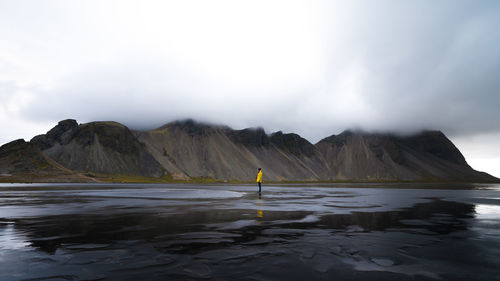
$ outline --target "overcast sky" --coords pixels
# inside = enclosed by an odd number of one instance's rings
[[[115,120],[135,129],[150,129],[176,119],[190,118],[229,125],[234,128],[261,126],[269,132],[280,130],[298,133],[312,142],[349,128],[384,131],[411,132],[423,129],[440,129],[452,139],[473,167],[500,176],[500,1],[397,1],[234,1],[14,1],[0,0],[0,144],[19,138],[31,139],[34,135],[44,133],[62,119],[72,118],[81,123],[98,120]]]

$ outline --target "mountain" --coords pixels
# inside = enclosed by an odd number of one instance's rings
[[[64,168],[61,167],[42,154],[40,150],[32,144],[24,141],[23,139],[19,139],[6,144],[0,147],[0,174],[12,174],[31,173],[35,172],[40,173],[65,173]]]
[[[0,147],[0,181],[14,182],[25,181],[37,181],[41,182],[50,181],[67,181],[88,182],[93,180],[89,178],[71,171],[65,168],[46,156],[34,145],[21,139],[6,144]]]
[[[412,180],[416,181],[435,180],[474,181],[494,181],[498,179],[487,174],[473,170],[467,163],[464,157],[451,141],[441,131],[426,131],[410,136],[399,136],[388,134],[374,134],[359,132],[345,131],[337,136],[333,135],[322,140],[315,145],[320,152],[325,158],[330,168],[330,174],[327,180],[344,180],[349,179],[372,180]]]
[[[164,174],[164,170],[160,164],[147,152],[145,146],[137,140],[133,133],[124,125],[114,122],[94,122],[78,125],[75,120],[69,119],[60,122],[46,134],[34,137],[30,142],[39,148],[44,154],[63,166],[74,171],[91,172],[99,174],[112,174],[135,175],[150,177],[159,177]]]
[[[284,134],[279,131],[269,135],[261,128],[234,130],[228,127],[198,123],[192,120],[171,122],[155,130],[136,133],[138,140],[146,145],[147,149],[164,168],[178,178],[199,177],[207,177],[221,179],[254,180],[257,166],[263,168],[266,180],[323,180],[327,181],[350,180],[383,181],[387,180],[424,181],[434,180],[457,181],[497,181],[495,177],[474,170],[469,166],[460,152],[444,134],[438,131],[426,131],[410,136],[403,137],[391,134],[368,133],[348,131],[328,137],[313,145],[308,141],[296,134]]]
[[[29,143],[19,140],[0,148],[0,174],[9,174],[24,171],[31,174],[90,173],[104,179],[118,175],[128,177],[140,176],[155,179],[182,179],[205,178],[225,180],[253,181],[258,167],[263,168],[265,181],[450,181],[473,182],[496,182],[500,180],[488,174],[476,171],[469,166],[461,153],[443,133],[438,131],[424,131],[410,136],[352,131],[345,131],[338,135],[332,135],[314,144],[296,134],[279,132],[268,134],[261,128],[235,130],[228,127],[197,122],[190,119],[172,122],[156,129],[145,131],[132,131],[125,126],[115,122],[94,122],[79,124],[73,119],[60,121],[55,127],[45,134],[34,137]]]
[[[220,179],[253,180],[258,167],[263,168],[266,173],[266,180],[318,180],[327,173],[322,165],[323,161],[321,156],[308,141],[295,134],[283,134],[279,132],[268,136],[261,128],[238,130],[233,130],[224,126],[217,126],[199,123],[191,120],[173,122],[154,130],[143,132],[136,132],[137,139],[145,144],[148,150],[163,167],[177,178],[196,177],[207,177]]]

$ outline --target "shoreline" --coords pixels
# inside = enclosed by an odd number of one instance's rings
[[[31,177],[0,176],[0,184],[53,184],[60,185],[69,184],[96,185],[129,184],[142,184],[146,185],[165,184],[170,184],[189,185],[193,184],[210,186],[211,185],[237,185],[246,186],[257,184],[253,181],[225,180],[207,178],[194,178],[187,180],[176,180],[169,178],[157,178],[115,176],[105,177],[82,177],[78,176],[74,177],[51,177],[29,176]],[[319,185],[323,186],[336,185],[347,185],[343,186],[366,184],[368,188],[378,188],[382,187],[387,188],[387,186],[377,186],[380,185],[420,185],[418,188],[426,188],[421,185],[439,185],[439,188],[456,185],[477,185],[500,184],[500,181],[494,182],[482,182],[443,180],[410,181],[404,180],[352,180],[330,181],[287,181],[264,181],[262,186],[271,185],[287,185],[291,186],[298,185],[310,186]],[[406,187],[397,187],[401,189]],[[426,187],[429,188],[437,188],[435,187]],[[457,187],[452,188],[457,190]],[[474,190],[474,187],[469,188]],[[461,189],[470,189],[466,188]]]

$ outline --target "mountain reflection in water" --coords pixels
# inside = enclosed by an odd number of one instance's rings
[[[262,197],[243,187],[232,187],[232,191],[245,194],[226,198],[174,198],[162,200],[116,195],[126,193],[112,192],[100,196],[99,191],[55,192],[50,198],[43,194],[3,192],[0,205],[0,268],[0,280],[102,280],[118,280],[143,278],[149,280],[366,280],[494,280],[500,278],[499,214],[491,213],[492,208],[470,202],[470,198],[485,200],[479,191],[453,191],[358,189],[341,190],[330,188],[311,188],[310,192],[292,188],[285,192],[282,187],[268,188]],[[412,198],[404,208],[399,204],[390,205],[389,194],[402,198]],[[487,217],[482,219],[475,206],[491,211]],[[24,215],[16,217],[12,210],[25,210]],[[2,210],[12,215],[3,217]]]

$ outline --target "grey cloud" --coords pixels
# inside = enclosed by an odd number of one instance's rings
[[[364,72],[359,81],[361,85],[360,96],[375,111],[374,118],[359,124],[369,129],[402,130],[413,130],[432,127],[445,130],[453,134],[468,134],[500,129],[498,122],[500,116],[497,109],[500,104],[500,80],[496,78],[500,73],[500,52],[497,47],[500,43],[500,33],[495,26],[500,26],[500,5],[496,2],[481,2],[481,4],[463,1],[417,2],[401,2],[396,1],[386,5],[370,2],[361,9],[353,6],[347,15],[358,14],[353,28],[331,43],[339,51],[338,55],[334,55],[331,64],[337,66],[336,60],[347,63],[351,62],[353,58]],[[331,70],[334,75],[344,72],[345,66]]]
[[[19,90],[19,88],[16,84],[15,81],[0,81],[0,100],[2,101],[1,105],[4,106],[8,104],[8,103]]]
[[[138,129],[154,127],[175,119],[188,117],[226,124],[234,127],[263,126],[267,131],[282,130],[297,132],[314,141],[347,128],[356,127],[368,130],[409,132],[422,129],[439,129],[456,136],[500,131],[500,47],[500,1],[413,1],[350,1],[341,3],[320,2],[317,27],[318,41],[310,44],[321,44],[323,64],[316,78],[297,81],[273,79],[272,73],[253,82],[252,77],[238,77],[258,72],[244,72],[244,67],[224,70],[241,79],[235,80],[206,69],[195,61],[185,65],[180,61],[159,59],[147,54],[149,49],[130,49],[131,55],[123,50],[117,59],[119,63],[89,65],[58,80],[55,87],[37,93],[34,100],[24,108],[25,115],[33,119],[57,120],[71,117],[83,122],[94,120],[116,120]],[[203,36],[194,48],[203,48],[208,36]],[[289,56],[289,66],[300,68],[293,64],[294,56]],[[210,42],[212,47],[218,44]]]

